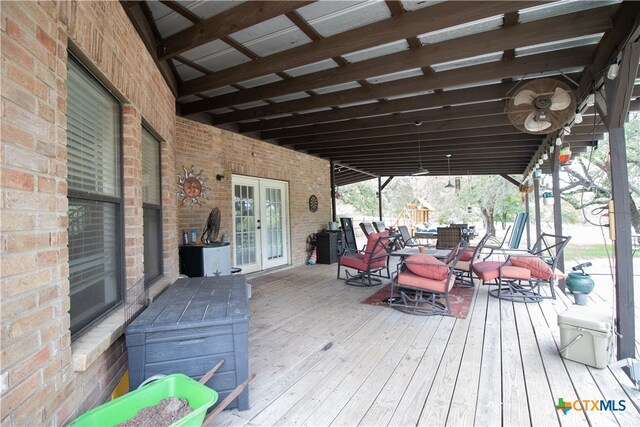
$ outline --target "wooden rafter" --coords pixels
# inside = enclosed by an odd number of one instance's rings
[[[429,75],[414,77],[377,84],[371,87],[350,89],[321,95],[309,100],[301,99],[280,103],[276,105],[245,109],[237,112],[218,115],[214,120],[215,124],[227,123],[304,110],[327,107],[413,93],[420,91],[432,90],[439,87],[473,84],[489,81],[498,80],[506,76],[519,75],[549,71],[558,69],[582,66],[590,62],[593,52],[593,46],[584,46],[577,48],[561,50],[518,58],[511,61],[494,62],[440,72]]]
[[[491,31],[459,38],[383,56],[305,75],[282,82],[276,82],[249,89],[240,93],[227,94],[201,101],[184,104],[184,111],[188,114],[262,99],[321,87],[334,85],[426,66],[434,64],[458,60],[471,56],[544,43],[558,39],[565,39],[604,32],[611,27],[610,13],[618,6],[611,6],[607,8],[585,11],[553,18],[505,27]]]
[[[242,81],[338,56],[420,34],[464,23],[471,19],[479,19],[541,3],[530,1],[516,1],[490,2],[469,2],[466,8],[462,2],[446,2],[360,27],[274,54],[253,62],[228,68],[209,76],[200,77],[184,83],[179,90],[181,96],[208,90],[238,81]]]

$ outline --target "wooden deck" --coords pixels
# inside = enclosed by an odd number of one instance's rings
[[[217,425],[506,425],[640,425],[640,395],[620,369],[596,369],[561,358],[558,353],[560,339],[556,316],[572,302],[562,294],[558,300],[534,304],[507,303],[488,296],[487,285],[477,289],[469,316],[465,319],[438,316],[426,317],[407,315],[393,309],[359,303],[379,288],[351,288],[335,278],[336,264],[299,267],[248,280],[254,284],[250,307],[249,366],[258,375],[250,387],[250,409],[246,411],[228,410],[215,419]],[[626,400],[626,411],[569,411],[566,415],[553,408],[560,397],[565,401],[584,400]],[[594,294],[592,304],[604,304],[603,295]]]

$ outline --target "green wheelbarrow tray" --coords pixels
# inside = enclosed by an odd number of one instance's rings
[[[201,426],[208,409],[218,401],[218,393],[183,374],[175,373],[145,385],[114,400],[99,406],[85,413],[68,425],[77,427],[90,426],[114,426],[134,417],[138,411],[146,407],[157,405],[163,399],[171,397],[186,399],[193,412],[171,424],[171,427],[178,426]]]

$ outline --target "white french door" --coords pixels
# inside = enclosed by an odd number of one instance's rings
[[[287,264],[289,260],[289,247],[288,186],[286,182],[240,176],[233,176],[232,181],[233,191],[234,233],[234,266],[242,268],[243,274]]]

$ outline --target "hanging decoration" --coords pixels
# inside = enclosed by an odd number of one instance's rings
[[[571,150],[569,145],[567,145],[560,148],[559,152],[558,159],[563,165],[568,163],[571,157]]]
[[[549,206],[553,205],[554,204],[553,193],[550,191],[545,191],[542,195],[543,203],[544,205]]]

